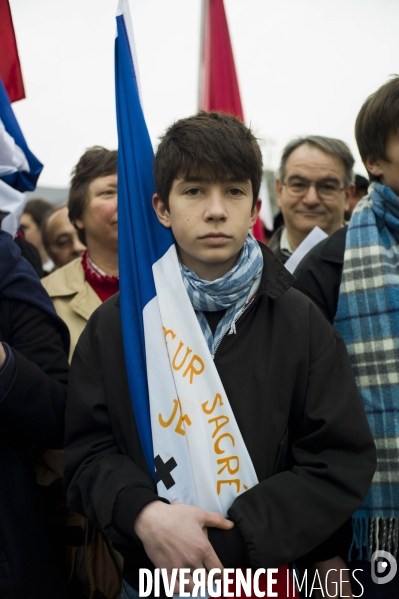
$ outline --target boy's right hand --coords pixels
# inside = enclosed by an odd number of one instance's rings
[[[232,529],[235,524],[216,512],[210,512],[197,507],[176,502],[170,505],[160,501],[153,501],[142,509],[136,519],[134,527],[137,535],[142,542],[149,558],[157,568],[166,568],[170,579],[172,568],[190,568],[191,572],[198,568],[205,568],[207,572],[213,568],[224,569],[207,537],[206,527],[214,527],[226,530]],[[184,589],[192,591],[194,584],[190,576],[190,583]],[[178,592],[178,582],[176,582],[174,593]]]

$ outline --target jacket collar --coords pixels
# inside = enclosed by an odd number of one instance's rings
[[[88,283],[86,282],[82,288],[76,294],[69,303],[69,307],[75,312],[81,316],[86,320],[88,320],[95,309],[102,304],[101,300]]]
[[[45,288],[52,299],[64,297],[71,297],[69,307],[76,313],[81,316],[87,321],[96,307],[100,306],[102,302],[96,293],[86,281],[80,257],[55,271],[43,280]]]
[[[281,295],[291,287],[294,283],[295,277],[286,270],[282,263],[267,246],[259,242],[258,242],[262,252],[264,261],[264,266],[261,280],[257,294],[261,294],[266,293],[270,298],[274,299]]]
[[[81,257],[78,257],[64,266],[57,269],[42,280],[48,293],[52,298],[59,297],[70,296],[71,294],[79,292],[84,286],[85,280],[83,268],[81,262]]]

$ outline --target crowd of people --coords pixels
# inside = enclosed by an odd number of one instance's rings
[[[259,145],[251,130],[232,116],[205,112],[176,122],[164,134],[155,155],[153,207],[160,224],[173,233],[183,284],[207,345],[212,368],[225,394],[202,404],[202,417],[213,426],[212,443],[218,459],[218,496],[223,483],[233,498],[226,514],[201,509],[180,499],[192,472],[184,469],[181,484],[174,456],[156,456],[155,482],[143,451],[126,370],[119,300],[117,180],[119,153],[97,146],[87,149],[73,170],[67,204],[55,207],[40,198],[27,201],[16,239],[0,230],[0,598],[5,599],[129,599],[138,597],[140,568],[189,568],[191,590],[196,568],[294,568],[298,577],[319,575],[321,581],[311,597],[398,598],[399,576],[386,584],[374,583],[370,562],[375,551],[387,551],[397,560],[399,540],[399,315],[399,77],[394,77],[364,101],[355,123],[356,142],[369,179],[353,173],[354,158],[344,141],[316,135],[292,139],[283,150],[275,185],[281,218],[266,247],[250,234],[260,212],[259,192],[263,167]],[[328,236],[306,254],[292,276],[283,266],[317,225]],[[179,356],[183,343],[171,351],[177,332],[164,328],[173,371],[181,369],[192,349]],[[180,399],[175,399],[181,418],[175,430],[183,438],[191,422]],[[243,462],[250,464],[245,485],[239,478]],[[193,448],[189,447],[190,462],[199,468]],[[217,410],[229,402],[229,417]],[[169,428],[171,421],[157,416],[162,427]],[[230,420],[237,433],[223,427]],[[162,474],[172,459],[173,469]],[[192,379],[200,372],[192,366]]]

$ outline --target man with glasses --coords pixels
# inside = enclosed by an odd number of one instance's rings
[[[354,193],[353,174],[354,159],[347,145],[340,140],[321,136],[309,136],[292,140],[283,150],[276,187],[278,200],[284,219],[284,225],[275,231],[268,245],[284,264],[310,232],[317,226],[330,236],[343,225],[345,211],[348,207],[348,201]]]

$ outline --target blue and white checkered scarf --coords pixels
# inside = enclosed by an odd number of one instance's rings
[[[254,237],[249,233],[242,249],[239,259],[233,268],[222,277],[212,281],[201,280],[195,273],[180,262],[180,267],[183,281],[211,353],[214,353],[220,341],[228,331],[230,335],[235,332],[235,322],[258,289],[263,267],[263,257],[259,246]],[[218,324],[214,335],[213,335],[203,311],[217,311],[226,309],[225,314]]]
[[[369,189],[369,195],[362,199],[354,211],[348,228],[338,306],[334,324],[344,338],[352,364],[357,384],[377,449],[378,463],[371,487],[362,506],[353,516],[354,530],[354,545],[358,548],[361,559],[364,546],[368,560],[373,551],[379,549],[386,550],[397,556],[398,550],[399,515],[399,244],[399,199],[391,189],[375,182]]]

